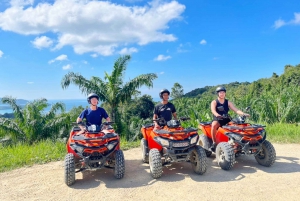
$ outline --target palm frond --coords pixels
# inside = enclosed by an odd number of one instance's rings
[[[14,114],[15,118],[19,120],[21,122],[25,121],[24,120],[22,110],[22,108],[16,104],[16,99],[11,97],[12,96],[6,96],[2,98],[2,103],[8,104],[12,107]]]
[[[98,77],[96,77],[92,76],[90,82],[94,85],[93,90],[95,91],[92,91],[98,95],[100,100],[103,101],[103,102],[108,100],[108,88],[107,83],[100,78]]]
[[[52,119],[45,124],[43,128],[42,134],[43,136],[41,137],[45,138],[49,137],[51,138],[55,138],[59,137],[60,131],[63,130],[63,131],[68,130],[72,127],[71,126],[70,121],[71,123],[70,115],[62,115]]]
[[[118,86],[122,85],[125,71],[126,71],[127,65],[131,58],[131,56],[129,55],[123,55],[125,56],[121,56],[115,61],[112,73],[110,77],[111,79],[110,81]]]
[[[123,101],[125,101],[131,98],[131,97],[136,91],[136,90],[142,86],[152,87],[153,85],[153,80],[157,78],[157,75],[153,73],[149,73],[151,74],[145,74],[141,75],[126,83],[122,89],[120,91],[118,95],[118,98]]]
[[[61,102],[59,102],[55,103],[55,104],[51,106],[51,108],[47,114],[45,115],[45,119],[50,119],[54,118],[57,113],[57,111],[59,111],[60,110],[63,114],[65,111],[65,104]]]
[[[61,82],[61,85],[63,89],[66,89],[71,83],[77,85],[83,94],[88,94],[90,92],[91,86],[92,85],[90,81],[86,79],[81,75],[77,73],[71,72],[70,72],[64,76]]]
[[[0,118],[0,127],[1,133],[8,135],[13,141],[24,140],[25,136],[25,134],[22,130],[13,120],[4,118]]]

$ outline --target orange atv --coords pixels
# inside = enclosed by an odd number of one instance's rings
[[[65,182],[68,186],[72,185],[75,181],[75,173],[80,172],[86,170],[93,170],[100,169],[103,167],[111,168],[114,170],[114,174],[115,178],[119,179],[124,176],[125,169],[125,165],[124,156],[122,150],[120,150],[120,139],[118,134],[116,134],[112,126],[110,125],[114,122],[105,122],[100,126],[96,125],[92,125],[87,127],[85,132],[81,132],[79,127],[75,127],[71,130],[69,138],[66,146],[68,154],[65,157]]]
[[[162,129],[154,129],[154,124],[148,124],[142,126],[141,131],[143,135],[143,139],[141,141],[142,155],[142,159],[144,163],[149,163],[151,176],[154,178],[159,178],[162,174],[162,166],[172,162],[179,162],[186,161],[191,163],[193,169],[196,173],[201,175],[205,173],[207,168],[207,158],[204,149],[197,144],[199,137],[197,129],[193,128],[184,128],[180,126],[180,121],[188,120],[190,118],[181,118],[179,122],[178,120],[171,120],[167,122],[162,118],[156,120],[161,127],[162,125]]]
[[[226,115],[222,118],[228,118],[231,120],[228,124],[221,127],[217,130],[216,136],[216,140],[217,146],[215,152],[217,161],[221,168],[225,170],[230,170],[233,166],[235,162],[235,158],[243,154],[248,155],[254,155],[255,159],[259,164],[267,167],[272,166],[275,161],[276,157],[276,153],[274,147],[270,142],[266,140],[266,132],[263,125],[251,124],[245,122],[246,116],[240,116],[234,119],[231,119],[230,115]],[[201,146],[204,148],[208,157],[211,155],[214,150],[211,150],[212,139],[211,132],[211,122],[200,122],[199,127],[204,133],[200,135],[199,144]]]

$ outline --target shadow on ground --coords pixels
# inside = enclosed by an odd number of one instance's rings
[[[162,177],[158,179],[153,179],[150,174],[149,164],[144,163],[140,160],[126,160],[125,165],[125,176],[121,179],[116,179],[113,174],[113,170],[105,168],[97,171],[84,171],[86,172],[76,174],[76,183],[70,187],[76,189],[86,189],[95,188],[101,185],[105,185],[108,188],[132,188],[150,185],[160,181],[167,182],[177,182],[183,180],[188,177],[197,182],[221,182],[236,181],[244,179],[248,174],[252,174],[258,171],[263,171],[269,173],[291,173],[300,171],[300,158],[291,157],[277,156],[276,160],[273,166],[269,167],[265,167],[258,164],[253,156],[241,156],[236,159],[236,162],[231,170],[227,171],[221,169],[217,163],[214,155],[213,155],[207,159],[208,166],[206,174],[200,175],[193,172],[191,164],[186,162],[174,163],[164,166]],[[77,176],[82,173],[82,176]]]

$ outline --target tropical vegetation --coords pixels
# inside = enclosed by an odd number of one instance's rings
[[[27,103],[25,107],[19,106],[14,98],[8,96],[1,99],[2,102],[11,106],[13,110],[13,115],[0,116],[0,154],[12,163],[30,165],[29,161],[42,163],[55,160],[60,160],[65,153],[64,140],[68,136],[73,123],[84,107],[75,107],[66,113],[64,103],[55,103],[48,112],[43,111],[49,106],[46,99],[35,100]],[[224,84],[227,90],[227,98],[233,102],[237,107],[243,110],[247,107],[251,108],[248,112],[252,116],[248,121],[267,125],[268,139],[275,142],[284,143],[300,143],[300,64],[295,66],[285,65],[283,75],[272,74],[270,78],[260,79],[251,83],[247,82],[236,82]],[[65,90],[71,84],[75,84],[84,95],[93,92],[98,94],[103,107],[107,110],[115,123],[114,126],[122,138],[122,146],[131,147],[137,147],[141,138],[140,128],[143,124],[152,123],[153,110],[156,103],[150,95],[141,95],[138,90],[142,86],[152,87],[157,75],[153,73],[140,75],[133,79],[125,82],[124,77],[128,63],[131,58],[128,54],[115,60],[111,74],[105,73],[104,79],[94,76],[88,79],[77,73],[69,72],[62,78],[61,85]],[[186,127],[197,127],[200,121],[211,121],[210,102],[216,98],[215,90],[216,86],[205,86],[183,94],[183,88],[179,83],[175,83],[171,91],[172,102],[175,106],[179,117],[188,117],[192,119],[182,124]],[[43,149],[52,149],[46,146],[45,143],[52,147],[56,147],[52,155]],[[28,156],[23,158],[28,162],[20,161],[21,152]],[[33,148],[32,152],[26,154],[25,150]],[[0,164],[7,164],[1,160]],[[16,153],[18,157],[12,157]]]
[[[6,118],[0,118],[0,136],[7,137],[15,143],[20,142],[26,142],[30,144],[36,141],[49,138],[55,139],[58,138],[60,133],[64,132],[70,128],[70,121],[72,113],[64,114],[64,103],[57,103],[53,105],[48,113],[44,113],[43,111],[48,105],[47,100],[43,99],[35,100],[26,104],[27,105],[23,108],[16,104],[16,99],[11,97],[2,97],[2,102],[10,105],[13,110],[14,115],[14,119]],[[58,114],[58,110],[62,112],[62,114]]]
[[[71,84],[77,85],[83,94],[96,93],[99,97],[100,101],[102,101],[105,105],[110,114],[110,118],[115,122],[121,119],[119,115],[118,107],[123,103],[125,103],[131,100],[132,96],[138,93],[138,89],[143,86],[152,87],[153,85],[153,80],[157,78],[157,75],[153,73],[145,74],[140,75],[125,83],[123,79],[124,77],[128,62],[130,61],[131,57],[130,55],[124,55],[126,56],[121,56],[115,61],[111,75],[106,72],[104,79],[94,76],[89,79],[84,78],[83,76],[77,73],[71,72],[64,76],[61,83],[63,89],[67,88]],[[117,122],[116,130],[120,132],[122,129],[118,126],[121,122]]]

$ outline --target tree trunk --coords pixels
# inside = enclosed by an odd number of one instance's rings
[[[111,111],[111,116],[110,114],[111,121],[115,122],[116,118],[115,120],[116,116],[116,111],[115,106],[112,106]]]

